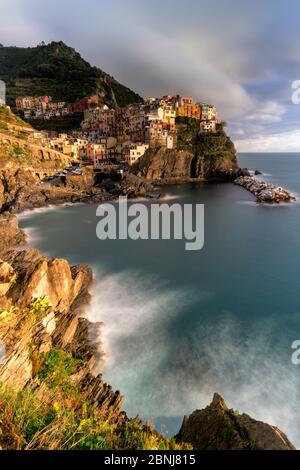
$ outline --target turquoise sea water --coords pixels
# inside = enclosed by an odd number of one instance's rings
[[[71,263],[90,263],[96,272],[93,300],[89,316],[92,321],[104,323],[98,346],[106,352],[104,378],[125,396],[125,408],[130,416],[140,415],[152,419],[157,427],[172,434],[178,430],[184,414],[207,405],[216,391],[223,395],[229,406],[280,427],[300,447],[299,399],[300,395],[300,367],[291,363],[291,343],[300,336],[300,154],[240,154],[239,159],[240,166],[263,171],[263,178],[289,189],[299,198],[297,203],[279,206],[257,205],[253,196],[242,188],[229,184],[176,185],[167,187],[170,203],[205,203],[205,246],[200,252],[185,252],[183,241],[99,241],[96,237],[96,207],[80,205],[43,211],[35,211],[22,217],[21,224],[31,236],[30,243],[51,256],[67,258]]]

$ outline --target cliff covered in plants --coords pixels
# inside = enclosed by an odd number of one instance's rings
[[[234,144],[226,134],[222,125],[218,125],[217,131],[210,133],[203,133],[199,132],[199,121],[192,119],[183,119],[177,120],[177,149],[155,148],[150,148],[146,152],[140,159],[133,168],[133,172],[144,178],[163,182],[192,181],[232,180],[237,176],[239,171]]]

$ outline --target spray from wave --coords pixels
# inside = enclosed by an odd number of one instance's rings
[[[126,271],[118,274],[104,275],[95,287],[89,319],[93,322],[102,322],[98,339],[101,343],[102,357],[98,367],[104,367],[104,378],[115,388],[125,395],[125,409],[130,416],[140,415],[154,418],[158,416],[174,417],[189,413],[197,408],[206,407],[215,391],[222,393],[229,405],[256,418],[278,426],[296,443],[300,442],[297,405],[300,382],[295,379],[295,369],[288,360],[282,359],[282,351],[276,350],[268,339],[272,337],[272,322],[262,319],[245,332],[232,314],[224,312],[211,320],[203,314],[208,293],[197,294],[184,289],[171,290],[154,277],[148,277],[141,273]],[[199,302],[198,317],[189,322],[189,307],[195,302]]]

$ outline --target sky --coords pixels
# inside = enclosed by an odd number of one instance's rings
[[[300,104],[293,104],[292,96],[295,91],[292,87],[293,82],[300,79],[300,0],[184,0],[81,0],[0,0],[0,42],[4,45],[33,46],[43,41],[47,42],[62,40],[79,51],[84,58],[145,97],[177,93],[216,105],[219,111],[219,117],[227,122],[229,132],[239,151],[269,151],[273,152],[300,151]]]

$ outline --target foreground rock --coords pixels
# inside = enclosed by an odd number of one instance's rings
[[[195,450],[240,450],[245,449],[254,450],[295,450],[295,448],[284,433],[283,433],[276,427],[256,420],[245,414],[240,414],[233,410],[229,410],[223,398],[219,395],[215,394],[212,402],[209,406],[202,410],[196,410],[190,416],[185,417],[181,428],[176,438],[178,442],[190,442]]]
[[[247,176],[241,176],[234,180],[234,184],[238,185],[246,189],[252,193],[256,197],[258,202],[272,203],[289,202],[294,201],[295,197],[290,193],[286,190],[281,187],[277,187],[271,184],[260,181],[253,177]]]
[[[98,355],[97,347],[90,342],[90,322],[82,317],[90,299],[89,290],[92,280],[92,273],[90,267],[83,265],[70,267],[67,261],[60,259],[47,259],[38,250],[30,249],[23,251],[10,251],[2,253],[0,261],[0,338],[1,344],[5,346],[5,356],[0,367],[0,383],[17,390],[29,386],[36,390],[43,389],[36,376],[36,367],[39,356],[49,351],[53,348],[58,348],[83,359],[73,379],[80,387],[88,400],[116,419],[123,419],[121,408],[122,399],[121,395],[103,382],[101,374],[94,376],[92,372]],[[30,309],[33,299],[39,299],[46,296],[49,303],[48,307],[40,312],[30,313]],[[94,331],[97,325],[93,325]]]

